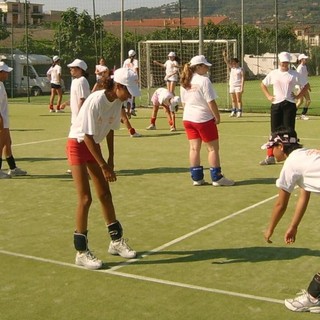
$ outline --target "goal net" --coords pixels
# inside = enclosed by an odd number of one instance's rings
[[[199,54],[199,40],[172,40],[160,41],[149,40],[139,42],[138,50],[139,56],[139,71],[141,88],[146,88],[147,100],[150,105],[150,99],[155,89],[166,86],[164,78],[165,74],[165,69],[153,63],[154,59],[163,64],[168,58],[168,53],[172,51],[180,58],[180,66],[190,61],[192,57]],[[229,109],[230,106],[228,84],[228,68],[223,58],[222,52],[226,50],[228,57],[237,57],[237,40],[203,40],[203,54],[212,65],[209,70],[210,78],[219,97],[217,101],[219,108],[224,108]],[[176,88],[176,94],[179,94],[179,88]]]

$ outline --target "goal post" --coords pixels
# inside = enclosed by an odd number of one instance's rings
[[[145,89],[147,97],[142,97],[143,100],[150,104],[150,99],[156,88],[165,87],[165,69],[153,63],[154,60],[164,63],[168,58],[168,53],[172,51],[179,57],[181,66],[190,61],[192,57],[199,54],[199,40],[149,40],[147,41],[140,41],[138,45],[139,61],[139,77],[141,89]],[[219,108],[230,109],[228,82],[228,67],[225,62],[222,53],[226,51],[228,57],[237,57],[237,40],[203,40],[203,54],[212,65],[209,70],[209,74],[210,78],[213,83],[218,95],[217,101]],[[177,88],[176,94],[179,95],[179,88]]]

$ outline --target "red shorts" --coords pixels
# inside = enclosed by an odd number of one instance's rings
[[[217,140],[219,137],[218,133],[217,126],[214,119],[212,119],[208,121],[203,123],[198,123],[187,121],[183,121],[188,140],[199,139],[200,139],[204,142],[209,142],[215,140]]]
[[[83,141],[79,143],[76,139],[68,139],[67,144],[67,154],[68,160],[70,165],[79,165],[84,164],[89,162],[93,163],[97,162],[89,150],[86,145]]]

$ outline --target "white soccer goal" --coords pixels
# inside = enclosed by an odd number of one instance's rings
[[[172,51],[180,58],[180,65],[187,63],[194,56],[199,54],[199,40],[172,40],[160,41],[149,40],[139,42],[138,50],[139,56],[139,66],[140,82],[141,88],[147,88],[148,101],[150,104],[150,99],[155,89],[166,85],[164,80],[165,72],[164,68],[154,64],[153,61],[156,60],[163,63],[168,59],[168,53]],[[237,40],[204,40],[203,45],[203,53],[207,59],[213,65],[210,69],[210,78],[214,85],[219,97],[217,101],[220,108],[224,108],[229,109],[230,106],[228,84],[228,69],[223,58],[222,52],[226,51],[229,57],[237,57]],[[178,88],[176,94],[180,91]]]

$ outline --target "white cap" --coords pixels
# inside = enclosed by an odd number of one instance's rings
[[[278,56],[280,62],[289,62],[291,61],[291,57],[290,53],[286,52],[281,52]]]
[[[304,54],[300,54],[298,57],[298,59],[299,61],[303,59],[308,59],[309,57]]]
[[[180,102],[180,97],[178,96],[174,96],[170,101],[171,108],[175,108]]]
[[[114,81],[127,87],[127,88],[129,92],[133,97],[140,96],[141,94],[138,85],[138,76],[135,72],[130,69],[126,68],[120,68],[116,70],[115,69],[114,75],[113,77]]]
[[[54,62],[58,62],[56,61],[60,60],[59,56],[55,55],[55,57],[54,55],[52,59],[53,61]]]
[[[79,59],[76,59],[71,63],[66,66],[70,68],[73,67],[78,67],[85,71],[87,70],[87,65],[84,61]]]
[[[0,63],[0,71],[10,72],[14,69],[8,66],[2,61]]]
[[[129,50],[128,52],[128,56],[131,57],[135,56],[136,54],[137,53],[133,50]]]
[[[170,52],[168,55],[168,57],[175,57],[176,56],[175,52]]]
[[[194,65],[204,64],[208,66],[212,66],[212,64],[207,61],[204,55],[196,55],[198,56],[194,56],[190,61],[190,66],[196,66]]]

